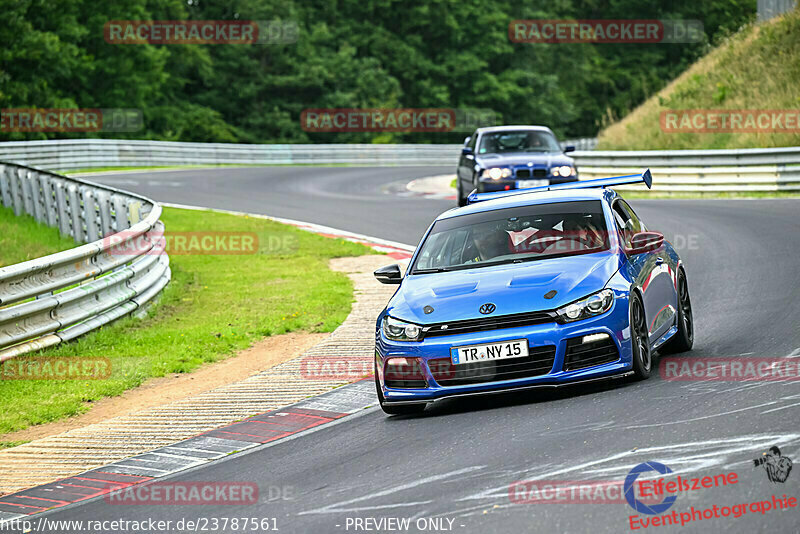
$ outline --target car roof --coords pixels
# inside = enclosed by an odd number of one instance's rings
[[[504,131],[517,130],[521,130],[542,131],[546,132],[553,133],[551,129],[545,126],[533,125],[505,125],[501,126],[483,127],[476,129],[476,133],[500,132]]]
[[[614,189],[605,188],[588,188],[586,189],[570,189],[547,191],[524,192],[510,191],[508,195],[493,199],[474,203],[463,207],[454,208],[441,214],[436,220],[448,219],[454,217],[487,211],[498,210],[522,206],[560,202],[594,200],[605,200],[608,204],[618,196]]]

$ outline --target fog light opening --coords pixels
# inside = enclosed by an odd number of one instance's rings
[[[606,340],[610,336],[606,333],[598,333],[594,334],[583,336],[581,343],[586,344]]]

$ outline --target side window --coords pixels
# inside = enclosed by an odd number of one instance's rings
[[[475,151],[478,135],[476,131],[475,133],[473,133],[469,142],[468,147],[472,149],[474,154]]]
[[[628,203],[621,199],[617,201],[621,207],[628,215],[631,221],[635,233],[641,232],[646,230],[645,226],[640,219],[629,205]]]
[[[629,212],[624,208],[622,200],[618,200],[613,203],[612,209],[614,217],[623,239],[625,246],[629,246],[630,244],[631,238],[636,231],[634,229],[635,224]]]

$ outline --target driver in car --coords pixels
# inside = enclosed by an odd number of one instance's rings
[[[591,249],[596,248],[602,245],[603,241],[599,233],[590,222],[582,217],[578,218],[571,217],[564,220],[562,228],[564,233],[565,239],[563,244],[569,246],[571,242],[573,247],[578,246],[582,248]]]
[[[530,132],[527,136],[527,146],[524,148],[531,149],[538,149],[543,147],[543,143],[541,138],[538,134],[534,132]]]
[[[474,246],[468,251],[475,253],[474,257],[469,259],[464,263],[476,263],[489,260],[504,255],[509,254],[509,237],[507,231],[500,227],[496,226],[492,226],[482,228],[473,232],[472,238]]]

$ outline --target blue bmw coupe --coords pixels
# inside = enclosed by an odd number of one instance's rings
[[[487,192],[515,190],[578,181],[578,173],[574,159],[565,154],[574,150],[574,146],[561,147],[553,132],[545,126],[499,126],[479,128],[469,137],[465,139],[458,165],[456,182],[458,206],[466,206],[468,191]]]
[[[470,194],[469,205],[445,212],[434,221],[419,244],[403,277],[398,264],[382,268],[374,273],[380,282],[400,286],[378,318],[376,328],[375,379],[380,405],[388,414],[410,414],[422,411],[428,403],[446,398],[538,387],[555,387],[582,382],[630,376],[645,380],[652,372],[652,353],[689,351],[693,342],[693,318],[685,269],[678,254],[660,233],[649,230],[628,204],[609,186],[652,181],[649,170],[637,175],[569,183],[518,191]]]

